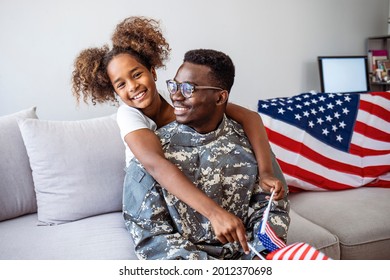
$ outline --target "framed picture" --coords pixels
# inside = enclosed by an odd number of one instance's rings
[[[384,70],[389,71],[390,69],[390,60],[382,60],[382,63]]]

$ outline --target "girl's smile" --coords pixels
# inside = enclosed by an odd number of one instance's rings
[[[150,104],[152,99],[157,93],[155,81],[155,74],[154,69],[149,70],[135,58],[129,54],[124,53],[116,56],[110,61],[107,67],[107,72],[113,87],[116,93],[126,105],[140,109],[147,108]]]

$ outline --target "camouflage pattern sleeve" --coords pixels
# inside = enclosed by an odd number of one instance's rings
[[[143,168],[136,160],[132,160],[127,169],[124,185],[123,198],[123,213],[126,226],[134,242],[136,255],[140,259],[207,259],[207,253],[198,250],[196,246],[186,239],[179,233],[175,229],[159,185]]]

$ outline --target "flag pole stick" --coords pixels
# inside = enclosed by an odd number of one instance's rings
[[[249,248],[261,259],[263,260],[267,260],[252,246],[249,242],[247,243]]]
[[[270,210],[272,203],[273,198],[275,191],[275,189],[272,193],[266,209],[264,212],[263,217],[263,221],[262,223],[260,232],[263,234],[264,234]]]

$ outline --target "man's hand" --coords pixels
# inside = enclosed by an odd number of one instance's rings
[[[285,191],[283,187],[283,183],[280,180],[273,176],[269,175],[261,175],[259,184],[263,191],[272,193],[273,189],[275,192],[273,199],[275,200],[279,200],[283,198],[284,196]]]
[[[228,243],[239,242],[244,250],[245,254],[249,254],[249,248],[247,244],[246,233],[245,228],[242,222],[239,218],[220,207],[213,214],[209,219],[212,225],[215,234],[218,240],[223,244]]]

